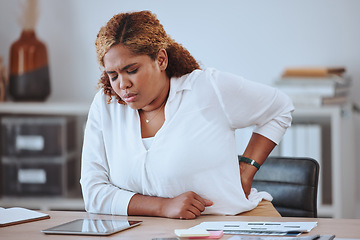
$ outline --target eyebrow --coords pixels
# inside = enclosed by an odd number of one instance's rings
[[[134,63],[127,65],[120,70],[123,71],[124,71],[133,66],[137,64],[138,63]],[[106,71],[107,74],[111,74],[117,72],[115,71]]]

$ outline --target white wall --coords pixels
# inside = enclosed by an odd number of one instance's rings
[[[157,0],[40,0],[40,8],[41,14],[37,29],[38,36],[47,44],[49,53],[52,83],[52,93],[49,101],[81,101],[90,102],[96,90],[96,85],[100,72],[96,62],[94,43],[99,28],[117,12],[149,9],[156,13],[167,31],[173,38],[184,45],[204,66],[213,67],[241,75],[249,79],[270,85],[286,66],[305,65],[340,65],[346,67],[349,75],[353,76],[352,100],[360,105],[360,69],[360,0],[255,0],[251,1],[239,0],[214,1],[210,0],[183,0],[179,1]],[[8,65],[8,55],[10,44],[18,38],[21,30],[16,21],[16,16],[20,13],[19,6],[20,0],[0,0],[0,54]],[[356,115],[356,144],[359,150],[360,130],[360,118]],[[360,185],[357,185],[357,196],[360,200]],[[359,160],[355,168],[360,169]],[[359,175],[356,182],[360,182]]]

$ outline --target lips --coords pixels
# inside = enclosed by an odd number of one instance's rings
[[[134,101],[135,100],[137,95],[133,93],[126,93],[128,94],[124,94],[122,98],[125,102],[129,103]]]

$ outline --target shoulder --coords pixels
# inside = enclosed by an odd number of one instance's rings
[[[215,75],[219,72],[217,69],[213,68],[206,68],[202,69],[197,69],[190,73],[182,76],[180,79],[183,79],[187,81],[195,81],[201,79],[207,79]]]
[[[208,86],[214,89],[216,92],[219,91],[231,92],[236,91],[243,88],[248,80],[247,80],[241,76],[231,73],[223,71],[221,71],[215,68],[207,68],[203,70],[202,70],[194,80],[194,86],[196,85],[200,87],[201,86],[203,87]]]
[[[215,68],[209,68],[211,67],[200,70],[196,70],[189,74],[182,77],[186,78],[188,82],[189,81],[194,83],[198,81],[205,81],[210,82],[213,84],[219,82],[223,82],[221,83],[228,82],[235,82],[239,83],[243,81],[246,81],[243,77],[232,73],[221,71]]]
[[[191,90],[208,91],[211,89],[221,89],[225,88],[227,90],[235,88],[237,89],[243,86],[244,79],[241,77],[234,74],[229,73],[220,71],[214,68],[207,68],[199,70],[194,70],[193,72],[184,75],[178,78],[171,78],[171,91],[174,93],[179,92],[185,90]]]
[[[91,110],[99,109],[107,103],[108,96],[106,95],[105,94],[103,89],[100,89],[95,95],[92,102],[90,109]]]
[[[97,93],[95,95],[93,99],[93,102],[99,103],[102,102],[108,103],[107,102],[109,98],[109,96],[108,96],[104,93],[104,89],[102,88],[100,89],[99,89]],[[113,101],[115,98],[112,99],[112,100]]]
[[[202,83],[207,82],[218,72],[216,69],[212,68],[207,68],[203,69],[198,69],[191,72],[180,77],[174,77],[171,79],[173,87],[177,88],[178,89],[191,89],[194,85],[199,84],[204,84]]]
[[[109,96],[105,94],[103,89],[100,89],[95,95],[94,97],[91,105],[90,110],[98,112],[107,111],[117,109],[121,109],[125,106],[123,105],[118,103],[116,98],[114,96],[109,102]]]

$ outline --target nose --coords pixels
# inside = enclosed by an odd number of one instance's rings
[[[131,87],[132,86],[132,82],[126,77],[119,76],[119,88],[123,90]]]

